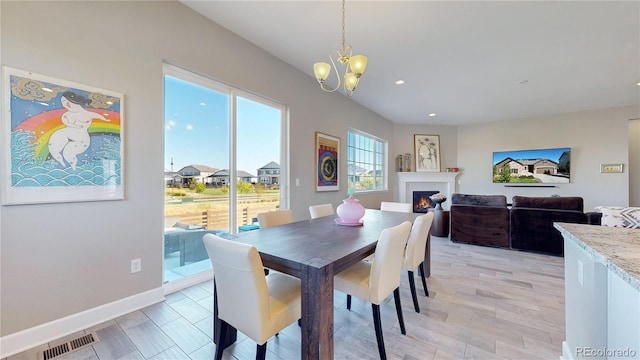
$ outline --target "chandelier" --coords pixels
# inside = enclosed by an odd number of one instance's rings
[[[333,92],[339,89],[341,84],[340,72],[336,64],[336,60],[344,66],[344,74],[342,81],[344,91],[348,96],[352,96],[354,91],[358,85],[361,77],[365,70],[367,65],[367,57],[363,55],[352,55],[352,49],[350,45],[345,45],[345,0],[342,0],[342,42],[340,51],[333,49],[329,51],[329,58],[335,72],[338,83],[336,87],[332,89],[325,87],[324,83],[331,73],[331,64],[324,62],[319,62],[314,64],[314,70],[315,76],[322,89],[327,92]]]

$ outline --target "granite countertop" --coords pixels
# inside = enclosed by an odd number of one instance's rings
[[[617,274],[634,288],[640,291],[640,229],[636,229],[579,224],[567,223],[554,223],[554,227],[559,230],[565,239],[569,239],[573,241],[590,254],[598,261],[604,264],[611,270]]]

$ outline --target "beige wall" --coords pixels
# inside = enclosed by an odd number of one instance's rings
[[[586,210],[590,211],[597,205],[615,205],[626,206],[629,202],[628,150],[629,146],[628,136],[629,120],[638,116],[639,109],[635,107],[620,107],[615,108],[555,115],[537,118],[465,126],[458,128],[458,165],[462,170],[459,187],[460,192],[475,194],[504,194],[510,200],[513,195],[536,196],[548,196],[555,194],[566,196],[583,196]],[[567,147],[571,147],[571,179],[569,184],[559,184],[553,188],[511,187],[492,183],[492,151]],[[620,174],[603,174],[598,171],[601,163],[625,163],[625,172]]]

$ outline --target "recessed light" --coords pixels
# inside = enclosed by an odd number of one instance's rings
[[[397,85],[402,85],[406,82],[405,81],[400,79],[401,80],[396,80],[395,83]]]
[[[640,82],[639,83],[638,81],[637,86],[640,86]]]
[[[434,113],[431,113],[427,115],[430,117],[434,117],[438,114]]]
[[[524,79],[517,82],[518,85],[522,85],[528,83],[528,80]]]

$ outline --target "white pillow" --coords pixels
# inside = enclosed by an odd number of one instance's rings
[[[602,206],[595,207],[595,210],[602,213],[601,226],[616,227],[635,228],[640,229],[640,207],[624,207]]]

